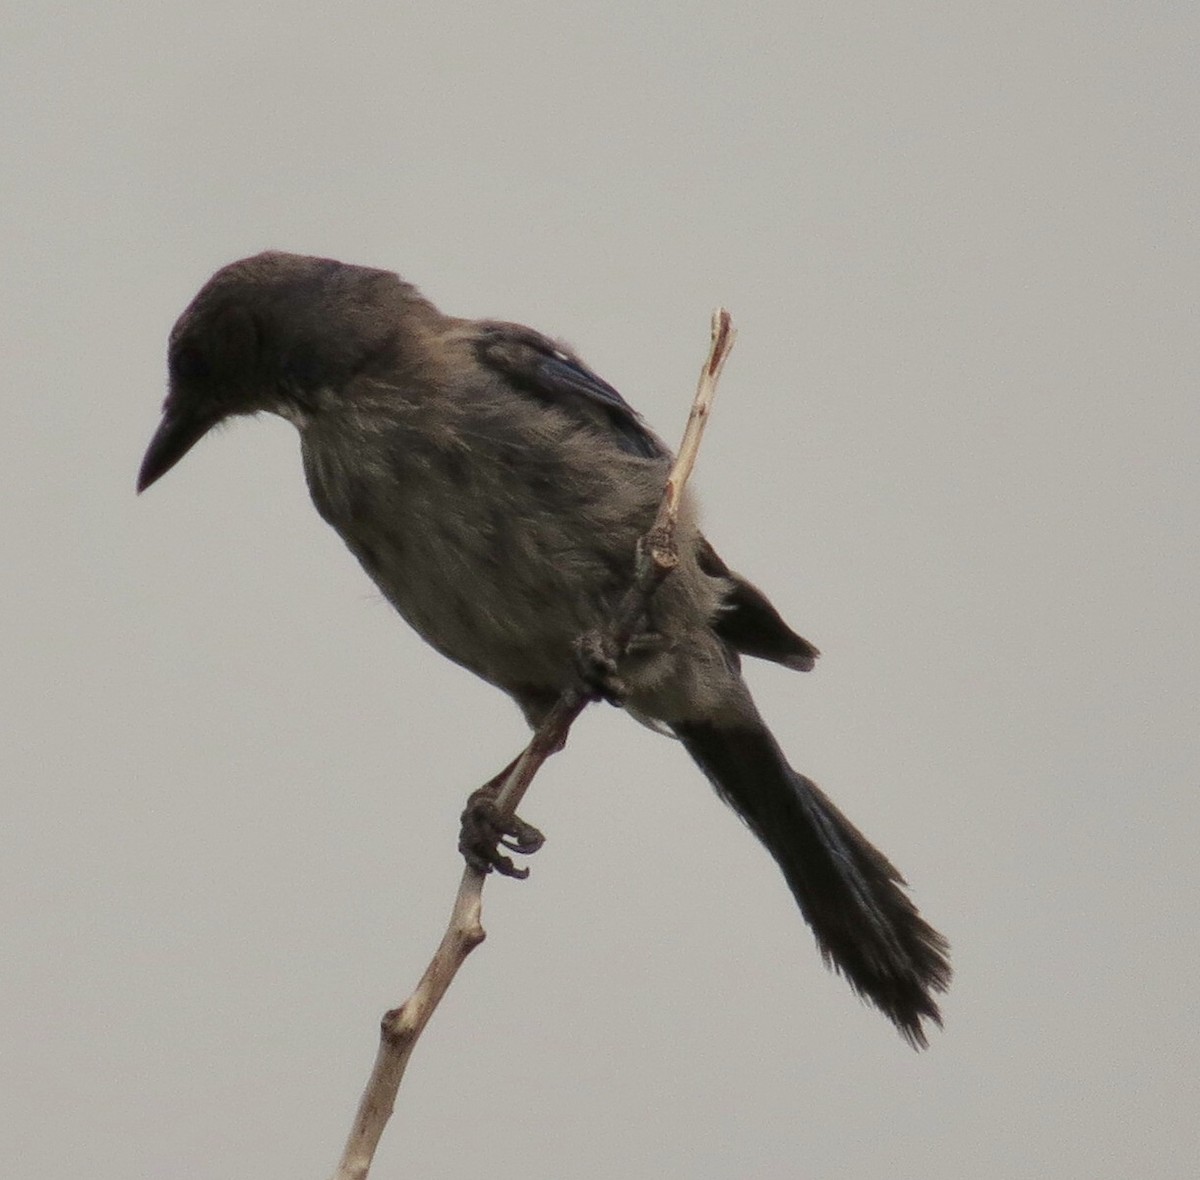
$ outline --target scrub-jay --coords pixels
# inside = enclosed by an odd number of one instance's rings
[[[447,317],[393,272],[270,251],[226,266],[212,277],[177,321],[169,341],[169,395],[137,479],[140,492],[164,474],[214,425],[231,416],[270,410],[297,426],[312,500],[397,611],[438,651],[508,693],[534,727],[578,674],[580,637],[603,632],[632,576],[636,543],[654,519],[670,460],[669,450],[616,391],[562,345],[515,323]],[[944,991],[951,975],[945,938],[924,921],[904,891],[902,876],[809,779],[793,770],[757,710],[739,669],[742,654],[806,672],[819,652],[789,628],[762,592],[728,568],[701,533],[686,498],[678,529],[679,565],[659,588],[619,670],[623,705],[634,718],[675,737],[777,861],[826,962],[890,1018],[914,1047],[927,1043],[923,1021],[941,1022],[933,992]]]

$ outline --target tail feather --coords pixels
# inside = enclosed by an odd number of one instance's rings
[[[776,859],[814,936],[824,961],[847,979],[853,989],[892,1020],[906,1040],[917,1049],[928,1044],[923,1021],[942,1024],[933,993],[946,991],[951,976],[947,940],[924,920],[902,888],[907,883],[886,858],[851,824],[812,781],[792,769],[765,725],[725,728],[709,723],[675,723],[674,730],[721,797],[736,810]]]

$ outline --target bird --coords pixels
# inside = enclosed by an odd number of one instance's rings
[[[175,323],[168,342],[168,393],[136,481],[139,494],[162,477],[214,426],[234,417],[273,412],[299,431],[303,468],[313,503],[396,611],[437,651],[509,695],[535,728],[566,689],[579,682],[581,636],[602,634],[633,577],[636,545],[654,519],[672,457],[669,449],[618,392],[562,343],[517,323],[450,317],[393,271],[271,250],[225,265],[206,282]],[[776,861],[826,964],[885,1015],[914,1049],[928,1046],[928,1026],[943,1023],[936,998],[951,981],[948,942],[915,908],[903,877],[812,780],[794,770],[757,708],[741,672],[742,656],[808,672],[820,652],[789,627],[765,593],[726,565],[700,530],[693,500],[685,495],[677,529],[678,565],[656,591],[619,666],[620,704],[633,718],[679,741],[704,775]],[[531,850],[540,841],[533,835],[507,846]]]

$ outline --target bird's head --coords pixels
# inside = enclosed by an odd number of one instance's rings
[[[269,251],[231,264],[218,271],[204,286],[173,327],[168,348],[169,388],[160,425],[149,445],[136,484],[140,493],[172,468],[210,429],[229,417],[269,410],[299,422],[324,396],[335,395],[357,374],[388,359],[396,347],[403,306],[423,304],[413,289],[392,273],[329,260]]]

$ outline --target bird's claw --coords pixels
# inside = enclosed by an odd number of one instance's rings
[[[496,788],[490,784],[472,793],[462,814],[459,844],[459,849],[470,867],[483,874],[495,871],[501,875],[521,879],[528,877],[529,869],[516,867],[511,859],[500,851],[501,847],[521,855],[531,855],[539,850],[544,842],[544,836],[539,830],[514,815],[501,818],[496,805]]]
[[[598,632],[589,632],[578,639],[575,646],[575,653],[578,673],[585,686],[594,696],[618,707],[622,705],[627,694],[627,686],[618,673],[618,662],[613,650],[613,646],[607,637]]]

